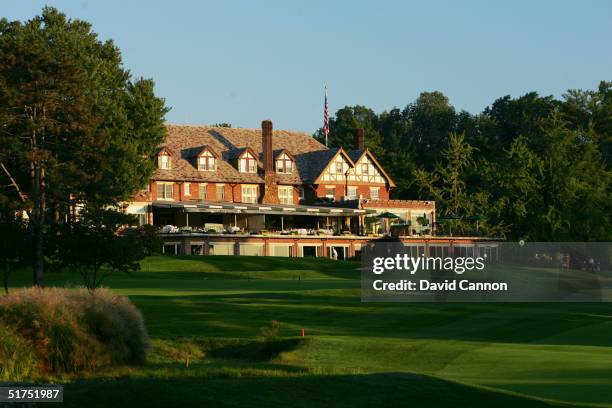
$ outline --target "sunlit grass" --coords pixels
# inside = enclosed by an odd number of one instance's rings
[[[64,398],[71,405],[84,404],[94,394],[99,407],[111,405],[130,394],[134,405],[181,405],[244,406],[328,406],[331,398],[337,406],[409,405],[418,406],[546,406],[564,403],[574,406],[612,406],[612,307],[606,304],[444,304],[361,303],[358,264],[331,260],[234,257],[153,257],[144,261],[142,270],[131,275],[114,275],[105,283],[114,291],[128,295],[142,312],[153,343],[146,365],[139,367],[118,367],[70,378]],[[272,320],[280,321],[279,344],[263,345],[259,331]],[[66,272],[46,275],[49,285],[73,286],[79,283],[78,276]],[[28,276],[20,276],[14,286],[26,285]],[[302,327],[307,337],[300,338]],[[173,392],[178,400],[169,399]]]

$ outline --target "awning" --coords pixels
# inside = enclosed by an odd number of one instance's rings
[[[240,214],[260,214],[283,215],[291,215],[329,217],[352,216],[358,216],[371,214],[375,213],[376,210],[333,207],[295,205],[262,204],[240,203],[206,202],[158,202],[151,203],[154,208],[166,208],[182,210],[189,213],[217,213]]]

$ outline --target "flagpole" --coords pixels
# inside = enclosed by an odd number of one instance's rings
[[[327,91],[327,87],[325,84],[324,91],[324,96],[325,94],[324,101],[324,128],[325,142],[325,146],[328,147],[329,122],[329,112],[328,108]]]

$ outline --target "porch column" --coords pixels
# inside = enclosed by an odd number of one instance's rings
[[[436,226],[435,211],[431,211],[431,232],[432,236],[435,235],[436,230]]]
[[[181,247],[181,254],[186,255],[190,255],[191,253],[191,243],[189,238],[184,238]]]
[[[407,212],[407,221],[409,232],[409,236],[412,236],[412,227],[413,229],[412,222],[411,212],[410,208]]]

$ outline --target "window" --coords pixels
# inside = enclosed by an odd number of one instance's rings
[[[223,184],[217,184],[216,187],[216,197],[217,201],[225,201],[225,185]]]
[[[336,190],[335,186],[326,186],[325,191],[325,197],[333,199],[334,197],[335,199],[335,190]]]
[[[335,165],[335,173],[340,174],[344,173],[343,172],[343,163],[341,162],[336,162]]]
[[[186,195],[190,195],[190,183],[184,183],[184,194]]]
[[[369,164],[367,163],[362,163],[361,166],[361,173],[365,175],[369,174]]]
[[[198,170],[203,171],[215,171],[216,169],[216,159],[211,152],[207,151],[204,151],[198,158]]]
[[[245,173],[256,173],[257,164],[255,158],[249,153],[245,153],[239,160],[239,171]]]
[[[370,198],[376,200],[378,200],[380,196],[379,194],[380,188],[378,187],[370,187]]]
[[[277,173],[282,174],[291,174],[292,172],[293,162],[289,156],[287,154],[283,153],[276,161],[276,165]]]
[[[173,198],[173,183],[157,183],[157,199],[162,200],[172,200]]]
[[[168,154],[164,153],[162,154],[160,154],[158,160],[158,167],[161,169],[167,170],[170,169],[170,157]]]
[[[247,256],[263,256],[264,254],[264,244],[256,244],[244,243],[240,243],[239,246],[239,251],[240,255]]]
[[[279,186],[278,189],[279,200],[281,204],[285,204],[292,205],[293,203],[293,187],[291,186]]]
[[[299,186],[299,199],[300,201],[304,201],[306,199],[305,194],[305,187],[301,186],[300,188]]]
[[[352,200],[356,199],[357,197],[357,187],[355,186],[348,186],[347,193],[347,199]]]
[[[245,203],[257,203],[258,199],[258,186],[256,185],[242,185],[241,189],[242,199],[241,201]]]
[[[208,187],[206,183],[203,183],[199,184],[199,196],[198,194],[199,200],[206,201],[208,198]]]
[[[272,244],[270,247],[270,251],[272,256],[274,256],[291,257],[293,253],[293,245],[283,244]]]

